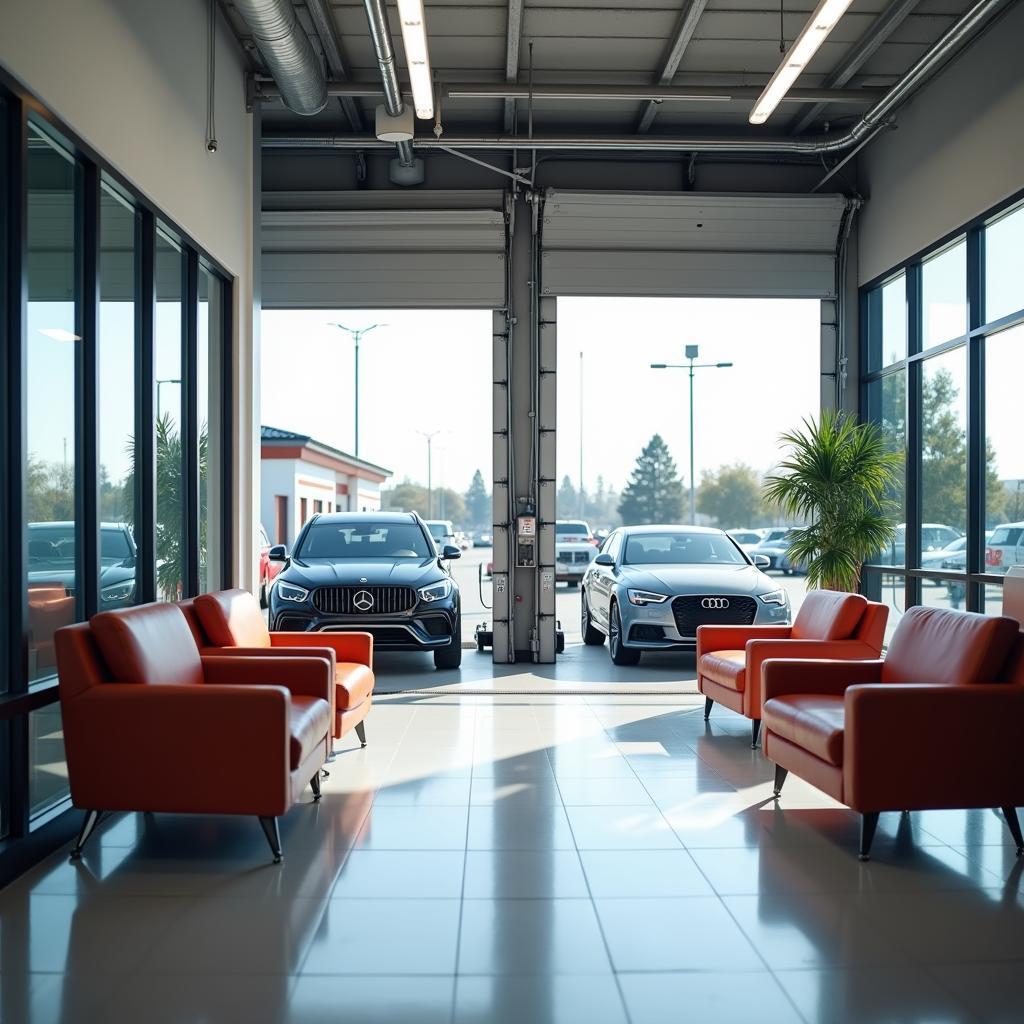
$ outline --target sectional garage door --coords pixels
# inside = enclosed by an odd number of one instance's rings
[[[592,295],[649,296],[835,298],[835,257],[838,235],[847,202],[843,196],[631,193],[602,193],[551,190],[545,200],[543,224],[543,289],[546,294],[571,296]]]
[[[484,197],[480,208],[448,209],[264,209],[262,228],[262,301],[264,308],[429,308],[495,308],[505,304],[505,230],[500,193]]]

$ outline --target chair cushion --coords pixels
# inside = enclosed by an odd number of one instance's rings
[[[195,609],[203,630],[214,647],[230,647],[234,646],[254,648],[271,646],[270,636],[263,614],[255,597],[247,591],[236,589],[201,595],[195,599]]]
[[[806,595],[794,622],[791,635],[793,639],[836,640],[852,638],[867,606],[867,600],[861,595],[825,590],[812,590]]]
[[[375,679],[374,674],[367,666],[357,663],[339,662],[336,667],[336,706],[340,711],[357,706],[372,693]]]
[[[153,603],[132,608],[99,613],[92,618],[90,626],[101,655],[110,671],[112,681],[151,684],[202,684],[204,679],[200,655],[191,631],[181,611],[176,605],[168,603]]]
[[[291,700],[290,725],[290,762],[292,771],[296,770],[305,758],[309,756],[318,745],[323,742],[329,731],[330,709],[328,702],[320,698],[292,695]]]
[[[745,686],[746,653],[742,650],[719,650],[704,654],[699,658],[698,668],[699,674],[731,689],[742,692]]]
[[[907,611],[900,622],[889,644],[882,672],[882,682],[958,684],[999,682],[1000,671],[1007,662],[1020,631],[1020,625],[1013,619],[917,605]]]
[[[763,705],[763,726],[773,733],[799,746],[821,759],[837,767],[841,767],[843,762],[844,712],[844,698],[840,696],[795,694],[770,699]]]

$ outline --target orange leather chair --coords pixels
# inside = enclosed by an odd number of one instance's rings
[[[181,610],[172,604],[155,604],[97,614],[89,623],[62,628],[56,635],[59,689],[72,802],[87,813],[71,858],[77,859],[103,811],[238,814],[258,816],[277,864],[282,858],[277,821],[311,784],[315,801],[320,797],[320,770],[330,752],[330,696],[333,682],[327,658],[245,659],[200,656]],[[247,752],[244,770],[238,766],[239,750]]]
[[[36,582],[28,584],[27,593],[29,637],[30,649],[36,651],[36,675],[43,674],[44,670],[55,668],[54,637],[57,630],[75,621],[75,598],[68,595],[65,584],[57,582]]]
[[[333,735],[337,740],[354,727],[362,747],[366,746],[365,719],[370,710],[375,680],[373,670],[373,639],[371,634],[362,632],[334,633],[270,632],[256,598],[247,591],[237,589],[203,595],[180,604],[191,627],[201,654],[252,657],[280,656],[291,657],[304,656],[328,658],[332,661],[335,683],[332,704]]]
[[[1021,855],[1024,845],[1015,807],[1024,804],[1024,774],[1020,766],[1019,742],[1024,720],[1024,637],[1014,619],[916,606],[905,614],[890,642],[885,660],[855,662],[770,660],[764,664],[764,753],[776,764],[775,793],[778,797],[789,771],[862,814],[860,857],[867,860],[880,811],[1000,807]]]
[[[861,595],[817,589],[808,593],[792,626],[699,626],[697,632],[698,689],[706,698],[704,719],[708,719],[715,701],[751,719],[751,746],[756,748],[762,717],[762,665],[770,658],[805,658],[855,660],[879,658],[889,609],[885,605],[868,601]]]

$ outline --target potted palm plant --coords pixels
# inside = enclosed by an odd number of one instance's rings
[[[859,588],[862,564],[890,544],[896,532],[892,514],[898,508],[888,496],[897,488],[903,458],[902,453],[889,450],[881,430],[871,422],[860,422],[844,412],[824,411],[817,422],[804,419],[804,429],[781,434],[780,441],[791,448],[788,456],[764,483],[764,500],[779,507],[787,515],[806,521],[806,526],[794,533],[787,552],[793,563],[805,565],[809,587],[855,592]]]

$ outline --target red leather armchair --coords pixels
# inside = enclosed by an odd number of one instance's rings
[[[881,651],[888,612],[887,606],[869,601],[859,595],[817,589],[808,593],[792,626],[699,626],[697,632],[698,689],[705,697],[705,721],[716,701],[751,719],[751,746],[756,748],[762,717],[762,666],[769,658],[803,658],[856,660],[877,658]]]
[[[257,600],[247,591],[237,589],[203,595],[179,604],[191,628],[201,654],[231,657],[316,657],[330,659],[335,683],[331,698],[331,714],[334,738],[339,739],[353,727],[362,746],[366,746],[365,719],[371,707],[374,684],[372,635],[364,632],[336,633],[269,632]]]
[[[1001,807],[1020,855],[1024,849],[1016,808],[1024,803],[1024,773],[1020,771],[1019,738],[1024,721],[1024,635],[1014,619],[917,606],[906,613],[891,640],[885,660],[856,662],[771,660],[764,664],[764,753],[776,764],[775,793],[778,797],[790,771],[862,815],[860,857],[867,860],[881,811],[992,807]]]
[[[239,814],[258,816],[277,863],[282,857],[277,822],[310,783],[316,801],[320,795],[320,770],[330,751],[330,697],[333,681],[327,658],[245,659],[200,656],[181,610],[172,604],[156,604],[95,615],[90,623],[65,627],[55,634],[59,687],[71,796],[87,814],[71,857],[76,860],[104,811]],[[245,771],[238,769],[239,750],[246,750]]]

